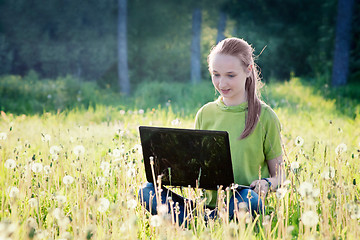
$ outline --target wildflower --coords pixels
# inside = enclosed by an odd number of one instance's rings
[[[303,197],[306,197],[312,194],[313,189],[313,185],[311,183],[307,182],[302,182],[304,183],[301,183],[299,188],[298,190],[299,194]]]
[[[102,186],[105,185],[105,184],[107,180],[105,177],[96,177],[96,182],[97,180],[98,185]]]
[[[286,186],[291,184],[291,181],[287,179],[288,180],[285,180],[282,184],[282,186]]]
[[[342,143],[338,145],[335,150],[335,153],[338,155],[342,154],[342,153],[347,151],[347,145],[344,143]]]
[[[99,202],[100,202],[98,209],[98,211],[103,213],[103,212],[107,211],[108,207],[109,209],[110,204],[109,200],[105,198],[101,198]]]
[[[328,180],[332,178],[334,178],[335,174],[335,169],[333,167],[329,166],[330,167],[326,167],[324,171],[323,171],[321,175],[324,179]]]
[[[177,118],[173,120],[172,119],[171,125],[176,126],[180,125],[181,123],[181,121]]]
[[[58,146],[52,146],[50,149],[50,153],[51,155],[55,155],[59,153],[61,150],[62,149]]]
[[[44,172],[45,174],[49,174],[50,172],[50,167],[51,166],[48,165],[44,166]]]
[[[127,172],[127,177],[131,178],[134,177],[135,177],[136,173],[136,171],[134,167],[130,167]]]
[[[304,143],[304,139],[302,137],[298,136],[297,136],[295,140],[295,144],[296,146],[301,147]]]
[[[4,165],[7,169],[14,169],[16,166],[16,164],[15,160],[11,159],[10,159],[6,160],[6,161]]]
[[[42,134],[42,138],[41,138],[43,142],[50,142],[51,138],[52,137],[48,134]]]
[[[78,145],[74,147],[73,151],[75,155],[79,156],[84,154],[85,153],[85,149],[82,145]]]
[[[58,203],[62,205],[63,204],[65,204],[67,199],[66,198],[65,196],[61,195],[56,195],[56,197],[55,197]]]
[[[142,109],[141,109],[137,112],[140,114],[144,114],[144,110]]]
[[[53,212],[52,213],[54,218],[58,220],[61,220],[64,216],[64,215],[61,209],[59,208],[55,208]]]
[[[120,113],[122,115],[123,115],[127,112],[124,110],[120,110],[119,114]]]
[[[291,170],[295,173],[298,172],[298,171],[300,167],[300,166],[299,162],[295,161],[296,162],[292,162],[290,166]]]
[[[123,149],[119,149],[115,148],[117,149],[113,149],[112,153],[110,155],[113,157],[117,158],[121,156],[121,154],[123,154],[125,150],[122,148]]]
[[[133,149],[136,151],[139,151],[137,152],[142,153],[142,146],[139,144],[135,144],[137,145],[134,145]]]
[[[127,202],[127,207],[130,209],[134,209],[137,205],[137,201],[134,199],[129,199]]]
[[[282,187],[278,189],[277,188],[276,195],[278,199],[281,199],[285,197],[283,196],[285,196],[287,192],[287,188],[283,187]]]
[[[64,184],[68,185],[72,183],[73,183],[74,179],[72,176],[68,175],[64,176],[63,180]]]
[[[158,227],[162,225],[162,219],[161,217],[157,215],[153,215],[152,217],[151,215],[150,224],[150,225],[154,227]]]
[[[35,173],[40,173],[42,171],[43,167],[41,163],[33,163],[31,167],[32,171]]]
[[[33,208],[37,208],[38,206],[38,202],[36,198],[31,198],[30,200],[29,198],[28,204],[29,202],[29,206]]]
[[[360,217],[360,209],[359,205],[355,204],[347,204],[347,206],[346,206],[350,214],[350,218],[353,219],[359,219]]]
[[[16,198],[19,194],[20,191],[19,190],[17,187],[9,187],[8,189],[9,197],[12,198]]]
[[[0,132],[0,140],[6,140],[7,138],[7,134],[4,132]]]
[[[104,171],[110,168],[110,163],[108,162],[102,161],[100,164],[100,168]]]
[[[318,224],[319,218],[316,212],[312,211],[307,211],[303,213],[301,217],[301,220],[305,226],[312,227],[316,226]]]

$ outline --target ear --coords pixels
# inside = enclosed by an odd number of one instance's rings
[[[247,66],[249,67],[246,68],[247,72],[246,70],[247,76],[248,78],[251,74],[253,66],[251,64]]]

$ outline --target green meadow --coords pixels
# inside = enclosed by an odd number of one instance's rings
[[[193,128],[196,111],[203,104],[216,98],[210,82],[197,86],[180,84],[172,88],[171,84],[153,83],[139,88],[131,99],[116,96],[109,92],[102,92],[91,85],[72,85],[71,81],[58,81],[33,85],[14,84],[22,90],[15,90],[5,98],[2,92],[2,101],[8,101],[9,112],[2,108],[0,120],[0,239],[360,239],[360,163],[360,103],[350,98],[355,86],[334,90],[325,85],[312,86],[309,82],[294,77],[283,83],[271,82],[262,88],[262,99],[274,109],[282,123],[282,139],[287,179],[277,191],[269,194],[266,199],[266,213],[253,218],[246,211],[239,209],[234,220],[228,221],[226,210],[220,208],[220,217],[205,224],[204,217],[206,211],[195,209],[197,213],[189,222],[188,228],[172,223],[167,214],[163,213],[158,216],[151,216],[138,203],[137,196],[138,188],[146,181],[138,129],[140,125]],[[182,191],[201,205],[200,189],[186,189]],[[222,202],[231,190],[225,189],[219,192]],[[23,80],[13,77],[6,89],[10,89],[10,83]],[[76,94],[68,94],[67,89],[72,89]],[[10,104],[15,97],[20,102]],[[29,107],[33,112],[25,112]]]

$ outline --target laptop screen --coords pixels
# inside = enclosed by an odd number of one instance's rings
[[[156,180],[158,175],[161,175],[161,179],[162,185],[183,186],[199,187],[209,189],[216,189],[221,185],[224,187],[231,185],[234,181],[229,143],[228,133],[223,131],[196,130],[190,129],[168,128],[148,127],[140,126],[139,129],[143,153],[147,182],[153,182],[152,170],[149,158],[153,159],[153,166]]]

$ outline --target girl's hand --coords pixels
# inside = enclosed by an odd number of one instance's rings
[[[251,183],[250,186],[258,195],[262,197],[266,197],[267,193],[269,190],[269,184],[266,180],[260,179],[262,180],[256,180]]]

